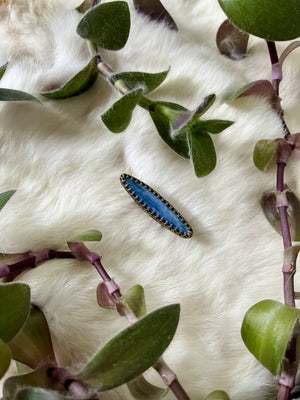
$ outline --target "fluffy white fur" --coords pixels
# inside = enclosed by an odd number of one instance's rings
[[[241,321],[248,308],[262,299],[270,298],[282,301],[282,245],[280,236],[269,226],[260,209],[259,200],[263,191],[274,188],[276,170],[271,168],[267,173],[260,173],[252,164],[252,151],[258,139],[280,137],[282,133],[280,120],[261,99],[247,98],[228,105],[224,98],[243,85],[257,79],[269,78],[270,71],[267,50],[263,41],[251,37],[247,58],[236,63],[218,54],[215,43],[216,30],[225,17],[215,0],[163,0],[178,25],[179,34],[149,21],[134,11],[130,0],[132,23],[130,38],[125,48],[117,52],[103,51],[102,56],[115,71],[135,70],[157,72],[172,67],[168,78],[150,97],[179,103],[193,109],[207,94],[216,93],[217,102],[204,117],[234,120],[234,124],[224,132],[213,137],[218,157],[217,168],[208,177],[196,179],[190,163],[171,151],[159,137],[147,112],[138,108],[127,131],[118,135],[110,133],[98,118],[120,95],[99,77],[93,88],[81,96],[62,101],[43,100],[43,105],[27,103],[0,103],[0,192],[17,188],[16,193],[0,213],[0,251],[9,254],[49,247],[66,250],[66,241],[75,234],[93,228],[102,230],[103,240],[88,246],[101,254],[103,263],[125,292],[135,282],[145,287],[148,311],[175,302],[181,303],[181,319],[175,338],[165,354],[165,359],[176,373],[192,399],[202,399],[214,389],[226,390],[233,400],[276,399],[276,381],[245,348],[240,336]],[[31,92],[34,96],[47,89],[58,87],[83,67],[89,58],[85,42],[75,32],[81,16],[74,9],[81,0],[12,0],[0,7],[0,63],[10,62],[0,86]],[[128,324],[112,310],[101,309],[96,305],[95,291],[100,278],[89,264],[65,260],[53,260],[20,275],[17,280],[30,284],[32,301],[43,309],[49,322],[55,348],[60,364],[75,370],[110,338]],[[187,218],[194,230],[193,239],[185,240],[164,229],[139,209],[120,185],[119,176],[125,172],[137,177],[157,190]],[[300,89],[299,57],[294,54],[286,62],[281,92],[288,125],[294,133],[300,124],[297,100]],[[298,163],[293,158],[287,170],[287,184],[299,194]],[[128,392],[119,389],[104,396],[130,399]],[[10,262],[17,257],[7,257],[2,262]],[[153,374],[152,380],[159,384],[160,380]]]

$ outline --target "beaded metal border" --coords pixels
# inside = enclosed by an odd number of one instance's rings
[[[153,189],[143,182],[132,176],[124,173],[120,177],[120,181],[123,187],[138,205],[150,216],[157,222],[164,227],[183,238],[191,238],[193,234],[193,231],[191,227],[182,215],[158,193]],[[137,183],[145,190],[147,196],[152,195],[155,201],[158,199],[161,202],[160,207],[162,207],[161,214],[157,213],[155,209],[154,211],[151,207],[147,202],[142,196],[135,193],[134,190],[130,184],[130,181]],[[176,219],[179,223],[177,226],[170,222],[166,217],[163,212],[164,208],[172,211],[176,217]],[[180,228],[183,224],[186,231]]]

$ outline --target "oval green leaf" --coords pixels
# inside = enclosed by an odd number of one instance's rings
[[[255,148],[253,154],[253,160],[254,164],[259,170],[264,171],[266,170],[272,160],[275,158],[278,141],[284,139],[276,139],[274,140],[260,140],[260,141],[256,143]]]
[[[75,236],[71,239],[68,241],[73,242],[71,241],[77,242],[96,241],[101,241],[102,237],[102,233],[98,230],[94,229],[90,230],[89,230]]]
[[[290,0],[286,1],[278,0],[218,0],[220,5],[227,16],[232,22],[235,25],[244,31],[253,35],[272,41],[282,41],[295,39],[300,36],[300,0]]]
[[[7,346],[5,342],[3,342],[0,338],[0,379],[4,376],[9,367],[11,359],[11,355],[9,347]]]
[[[11,191],[4,192],[0,194],[0,210],[1,210],[12,196],[16,191],[17,190],[9,190]]]
[[[140,285],[136,285],[132,287],[131,287],[126,294],[122,297],[120,301],[126,306],[131,309],[137,318],[141,318],[142,317],[146,314],[146,308],[145,295],[143,287]]]
[[[85,39],[88,39],[97,43],[101,47],[110,50],[118,50],[125,46],[129,35],[130,27],[130,14],[128,4],[124,1],[115,1],[101,4],[94,7],[84,15],[77,28],[77,33]]]
[[[55,355],[54,354],[48,324],[42,311],[36,306],[32,306],[28,317],[24,325],[18,333],[8,344],[12,354],[12,358],[34,369],[38,368],[42,363],[49,362],[56,363]]]
[[[54,366],[50,364],[45,364],[38,369],[34,371],[27,374],[16,376],[11,377],[6,380],[3,387],[3,394],[5,398],[11,399],[15,399],[16,394],[21,390],[29,387],[33,387],[49,389],[54,389],[52,390],[60,389],[64,389],[63,386],[56,382],[48,376],[48,370]]]
[[[30,289],[28,285],[20,283],[9,283],[0,285],[0,302],[1,306],[0,311],[0,338],[5,342],[9,342],[18,332],[21,329],[27,318],[30,310]]]
[[[103,114],[102,114],[101,118],[103,122],[111,132],[115,133],[119,133],[125,130],[128,126],[131,120],[132,114],[133,111],[142,96],[143,90],[139,88],[138,90],[134,90],[125,95],[121,99],[114,103],[112,107]]]
[[[221,54],[233,60],[240,60],[245,57],[247,51],[247,47],[249,38],[248,34],[242,31],[235,26],[227,19],[221,25],[218,30],[216,40],[218,48]]]
[[[42,103],[37,98],[28,93],[22,91],[4,88],[0,88],[0,101],[13,101],[20,102],[24,101]]]
[[[78,378],[83,380],[100,391],[108,390],[134,379],[155,363],[168,346],[172,339],[175,333],[179,319],[179,312],[180,308],[178,304],[174,304],[157,310],[144,317],[120,333],[107,343],[86,366],[83,371],[79,374]]]
[[[247,348],[258,360],[262,364],[274,375],[280,375],[282,368],[282,364],[286,351],[296,323],[299,318],[300,310],[280,303],[273,300],[263,300],[249,309],[244,318],[241,330],[242,338]]]
[[[192,113],[182,106],[178,104],[174,103],[166,102],[153,102],[149,108],[149,112],[158,132],[161,137],[169,147],[182,157],[186,158],[190,158],[186,132],[184,128],[178,130],[174,129],[174,125],[180,125],[185,118],[187,123],[193,115]]]
[[[64,85],[60,88],[52,91],[40,93],[41,95],[50,99],[64,99],[79,95],[87,91],[93,85],[96,80],[98,76],[96,57],[94,57],[85,67],[72,78]]]
[[[127,383],[128,388],[131,395],[138,400],[158,400],[162,398],[167,394],[168,388],[167,389],[163,389],[151,384],[141,375],[135,379]]]
[[[147,94],[157,88],[166,78],[169,72],[169,70],[158,73],[132,72],[124,72],[113,75],[114,80],[121,80],[132,90],[139,89],[143,89],[143,94]]]
[[[289,206],[287,210],[289,226],[290,226],[291,239],[294,241],[300,241],[300,202],[294,193],[287,187],[286,192],[287,199],[289,203]],[[279,214],[277,208],[276,191],[268,191],[263,193],[260,203],[265,216],[273,228],[281,235],[281,230]]]
[[[227,393],[221,390],[218,390],[211,392],[206,398],[205,400],[230,400],[230,399]]]
[[[158,22],[163,22],[167,24],[170,28],[170,29],[177,30],[177,27],[174,21],[170,15],[161,3],[160,0],[134,0],[134,5],[137,10],[138,11],[148,16],[149,18]]]
[[[194,167],[194,171],[197,177],[203,177],[207,175],[212,172],[216,165],[216,154],[214,145],[212,140],[209,134],[202,129],[201,124],[196,123],[189,127],[188,136],[188,140],[190,155]]]

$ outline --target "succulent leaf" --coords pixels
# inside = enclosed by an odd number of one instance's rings
[[[127,382],[137,377],[154,364],[170,343],[175,333],[179,318],[179,304],[174,304],[157,310],[147,315],[120,333],[111,340],[99,351],[78,376],[78,378],[83,380],[90,385],[101,391],[107,390]]]
[[[108,50],[118,50],[125,46],[129,35],[130,27],[130,14],[128,4],[124,1],[113,1],[105,3],[99,4],[88,11],[81,20],[77,28],[77,33],[84,38],[95,42],[99,46]]]

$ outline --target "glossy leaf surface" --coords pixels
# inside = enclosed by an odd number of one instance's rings
[[[300,36],[300,27],[299,23],[300,17],[300,0],[290,0],[286,1],[278,0],[218,0],[223,10],[232,23],[244,31],[253,35],[272,41],[282,41],[295,39]]]
[[[50,364],[46,364],[38,369],[30,373],[23,375],[15,376],[8,378],[5,382],[3,387],[3,391],[4,397],[7,397],[9,399],[14,399],[18,391],[24,388],[29,387],[35,387],[39,388],[52,389],[54,390],[59,389],[63,389],[63,387],[57,383],[48,376],[47,371],[53,366]]]
[[[196,123],[189,128],[188,136],[189,150],[195,173],[197,177],[203,177],[207,175],[212,172],[216,165],[216,154],[214,145],[212,140],[209,134],[202,129],[200,124],[200,126],[196,124]]]
[[[205,400],[230,400],[230,399],[227,393],[221,390],[218,390],[211,392],[206,398]]]
[[[282,363],[292,334],[296,323],[299,317],[300,310],[282,304],[273,300],[263,300],[249,309],[244,318],[241,331],[243,340],[248,349],[258,360],[263,365],[274,375],[279,375],[282,368]]]
[[[101,391],[107,390],[136,378],[153,364],[167,348],[175,333],[179,318],[179,305],[175,304],[157,310],[149,314],[121,332],[106,344],[87,365],[79,375],[79,378]]]
[[[294,241],[300,241],[300,202],[294,193],[289,189],[287,189],[286,192],[287,199],[289,203],[289,206],[287,210],[289,224],[290,228],[291,238]],[[268,191],[263,194],[260,203],[265,216],[273,228],[281,235],[280,219],[277,208],[276,193],[275,191]]]
[[[174,21],[170,15],[161,3],[160,0],[133,0],[135,8],[140,12],[146,15],[153,20],[165,22],[171,29],[177,30],[177,27]]]
[[[0,339],[0,379],[2,378],[8,369],[10,364],[11,359],[11,355],[10,350],[6,343]]]
[[[70,239],[70,241],[80,242],[93,241],[101,241],[102,237],[102,233],[98,230],[94,229],[90,230],[89,230],[75,236]]]
[[[18,90],[9,89],[5,88],[0,88],[0,101],[13,101],[20,102],[24,101],[41,103],[37,98],[28,93]]]
[[[8,62],[6,63],[0,67],[0,81],[3,76],[6,70],[8,63]]]
[[[130,27],[130,14],[128,6],[125,1],[115,1],[97,5],[88,11],[81,20],[77,28],[77,32],[81,37],[96,42],[101,47],[110,50],[118,50],[125,46],[129,35]]]
[[[137,89],[139,90],[134,90],[130,92],[124,96],[119,100],[112,105],[112,107],[103,114],[102,114],[101,118],[103,122],[111,132],[115,133],[119,133],[125,130],[128,126],[131,120],[132,114],[134,109],[138,103],[143,93],[142,89]]]
[[[143,317],[146,313],[146,308],[145,295],[143,287],[140,285],[135,285],[129,289],[125,295],[121,297],[121,302],[132,310],[137,318],[139,318]]]
[[[28,317],[24,325],[18,333],[8,344],[12,354],[13,359],[27,365],[33,369],[39,367],[42,363],[49,362],[54,363],[56,362],[47,321],[42,311],[36,306],[32,306]]]
[[[276,139],[274,140],[260,140],[260,141],[256,143],[253,155],[253,160],[255,165],[259,170],[264,171],[265,171],[272,160],[276,154],[276,150],[278,142],[278,140],[284,140],[282,139]]]
[[[30,309],[30,289],[28,285],[20,283],[12,283],[8,284],[0,284],[0,302],[1,306],[0,311],[0,338],[5,342],[9,342],[18,332],[21,328],[25,322],[28,316]]]
[[[79,95],[87,91],[93,85],[96,80],[98,76],[98,72],[97,68],[96,57],[94,57],[85,67],[72,78],[64,85],[60,88],[56,90],[41,93],[41,95],[50,99],[64,99]]]
[[[164,397],[165,396],[168,389],[163,389],[151,384],[141,375],[135,379],[127,383],[128,388],[131,394],[135,399],[140,400],[158,400]]]
[[[232,24],[229,20],[225,20],[221,25],[218,30],[216,40],[218,48],[221,54],[233,60],[239,60],[245,57],[247,51],[247,47],[249,38],[248,34],[242,31]]]
[[[166,102],[156,102],[152,104],[149,110],[152,119],[161,138],[165,141],[168,146],[178,154],[185,158],[190,158],[189,149],[187,141],[187,137],[186,133],[184,129],[180,129],[178,130],[174,129],[174,125],[178,122],[178,118],[187,116],[187,122],[191,117],[188,110],[178,104]]]
[[[1,210],[12,196],[16,191],[17,190],[9,190],[11,191],[4,192],[0,194],[0,210]]]
[[[124,72],[116,74],[113,76],[116,80],[120,80],[124,81],[129,88],[133,90],[139,89],[143,89],[143,93],[146,94],[152,91],[158,87],[166,78],[168,74],[169,70],[158,73],[132,72]]]

